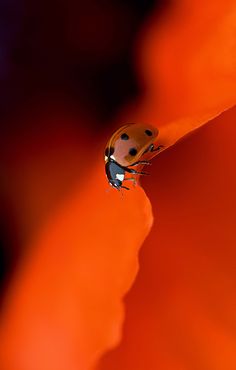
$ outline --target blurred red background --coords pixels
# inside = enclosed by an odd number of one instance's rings
[[[96,145],[110,134],[111,128],[107,130],[121,106],[141,94],[142,89],[138,81],[134,66],[134,47],[138,33],[154,6],[162,8],[165,2],[143,1],[95,1],[62,1],[32,2],[20,0],[3,1],[0,6],[1,22],[0,26],[1,50],[0,74],[1,78],[0,94],[1,134],[2,209],[1,220],[1,286],[20,254],[20,250],[33,231],[47,214],[68,191],[74,182],[89,176],[89,169],[92,165]]]

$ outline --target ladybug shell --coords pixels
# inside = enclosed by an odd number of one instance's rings
[[[106,152],[110,152],[114,154],[110,157],[122,166],[127,167],[138,161],[140,158],[149,147],[150,145],[154,143],[158,135],[158,129],[148,124],[142,124],[130,123],[123,126],[116,131],[112,136],[108,142],[106,148]],[[109,155],[107,159],[105,156],[105,160],[109,160]],[[109,149],[112,148],[112,150]]]

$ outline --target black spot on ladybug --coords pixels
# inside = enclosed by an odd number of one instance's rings
[[[121,139],[124,140],[128,140],[129,138],[129,136],[125,133],[124,132],[121,136]]]
[[[113,155],[114,151],[114,147],[109,147],[111,148],[107,147],[105,150],[105,156],[107,157],[111,157],[109,156]]]
[[[148,136],[152,136],[153,135],[152,131],[151,131],[147,129],[148,130],[145,130],[146,135]]]
[[[135,156],[137,153],[137,149],[136,148],[132,148],[129,150],[129,154],[132,156]]]

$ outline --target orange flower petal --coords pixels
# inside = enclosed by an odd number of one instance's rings
[[[163,15],[160,22],[155,16],[148,28],[142,52],[142,56],[145,76],[148,86],[148,101],[154,103],[162,121],[167,121],[187,116],[212,112],[212,116],[235,104],[236,96],[235,89],[236,75],[236,3],[232,0],[220,1],[222,0],[210,1],[206,4],[204,0],[196,1],[183,0],[174,3]]]
[[[38,241],[30,249],[29,254],[16,274],[13,285],[5,303],[5,308],[2,319],[1,350],[2,369],[7,370],[50,370],[87,369],[94,364],[103,351],[115,345],[120,337],[120,327],[123,317],[122,298],[129,288],[137,272],[137,256],[138,250],[150,229],[152,222],[152,214],[150,204],[142,189],[138,187],[131,191],[126,191],[124,195],[117,191],[106,192],[108,186],[104,173],[104,164],[100,162],[81,189],[78,193],[74,194],[45,228]]]
[[[143,245],[140,257],[140,271],[136,281],[126,300],[126,316],[123,341],[118,348],[106,356],[99,369],[104,370],[134,369],[139,370],[154,369],[177,370],[201,369],[214,370],[232,370],[236,368],[236,315],[235,311],[236,301],[235,293],[236,279],[235,261],[236,257],[236,237],[235,233],[236,221],[236,177],[235,168],[236,148],[235,144],[236,130],[236,107],[220,116],[190,137],[159,157],[158,161],[153,161],[151,179],[144,179],[146,188],[153,205],[153,212],[156,220],[149,236]]]
[[[138,68],[141,72],[143,84],[145,85],[145,93],[139,105],[132,108],[127,108],[120,114],[129,121],[148,122],[155,125],[162,130],[163,142],[168,146],[172,145],[188,132],[200,126],[235,104],[236,100],[236,2],[232,0],[223,1],[219,0],[206,2],[202,0],[181,0],[176,2],[171,2],[164,12],[160,15],[159,7],[150,19],[141,37],[137,52]]]

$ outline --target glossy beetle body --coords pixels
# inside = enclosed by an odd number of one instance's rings
[[[125,180],[135,181],[135,178],[125,178],[125,172],[138,175],[143,175],[147,173],[137,171],[130,167],[148,164],[151,163],[147,160],[142,160],[142,156],[146,153],[160,150],[162,146],[154,147],[154,142],[156,141],[158,134],[158,129],[148,124],[139,124],[129,123],[118,129],[111,137],[107,144],[105,151],[105,169],[108,181],[110,185],[118,190],[121,188],[130,189],[122,185]]]

